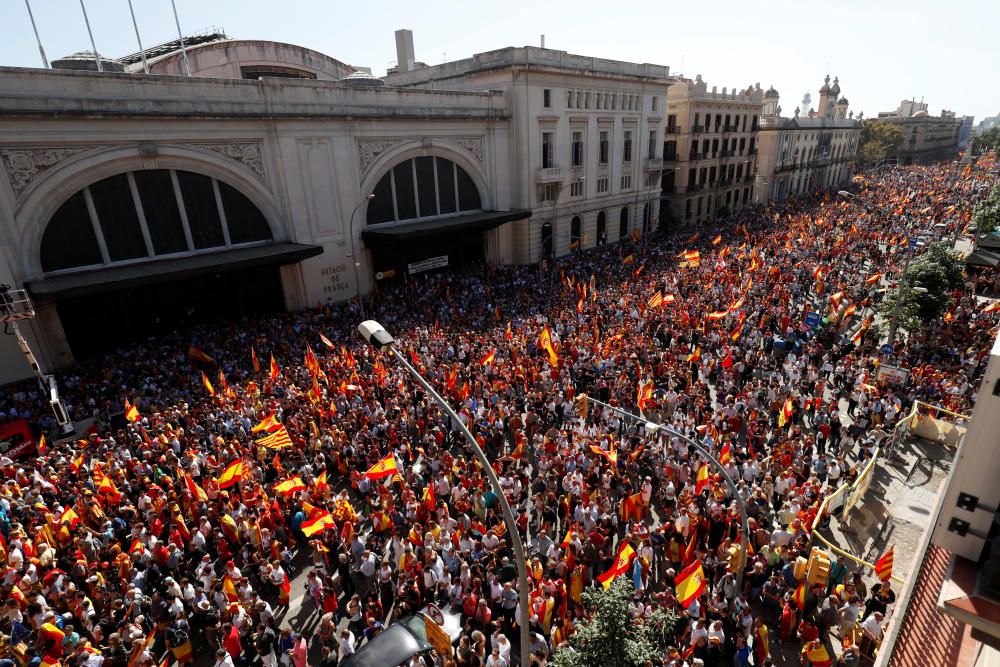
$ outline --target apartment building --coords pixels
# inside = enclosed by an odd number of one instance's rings
[[[711,90],[699,74],[694,80],[685,79],[668,90],[663,156],[664,166],[662,174],[662,206],[666,208],[665,217],[676,223],[700,223],[712,219],[721,212],[738,210],[752,202],[757,151],[757,135],[762,105],[762,91],[759,84],[741,90],[722,88],[721,93],[714,85]]]
[[[940,116],[930,116],[927,103],[910,100],[902,100],[895,111],[879,112],[877,119],[870,119],[866,122],[894,124],[902,129],[902,142],[893,155],[903,164],[926,163],[953,158],[958,151],[963,127],[966,122],[965,117],[957,117],[954,111],[942,110]],[[966,121],[970,129],[966,133],[966,138],[971,131],[972,118]]]

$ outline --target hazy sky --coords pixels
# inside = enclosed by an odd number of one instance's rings
[[[584,55],[668,65],[673,73],[701,74],[710,86],[742,87],[755,82],[779,89],[785,115],[790,115],[807,91],[812,94],[814,107],[825,73],[837,76],[853,111],[870,115],[895,108],[901,98],[923,97],[935,115],[944,107],[979,119],[1000,112],[996,68],[1000,61],[1000,42],[994,32],[1000,21],[1000,3],[996,0],[814,0],[646,2],[507,0],[499,2],[444,0],[353,2],[330,0],[175,0],[185,35],[218,25],[231,37],[289,42],[316,49],[349,64],[368,66],[379,76],[395,60],[394,29],[413,29],[416,58],[431,65],[506,46],[537,45],[544,32],[547,47]],[[50,60],[90,48],[79,0],[30,0],[44,48]],[[111,57],[138,51],[126,0],[85,0],[98,51]],[[0,0],[0,65],[40,67],[41,63],[23,0]],[[143,43],[147,47],[177,37],[169,0],[133,0]]]

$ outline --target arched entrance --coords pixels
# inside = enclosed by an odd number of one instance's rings
[[[596,228],[597,235],[596,244],[599,246],[605,245],[607,239],[606,220],[606,215],[604,211],[599,211],[597,218],[597,230]]]
[[[323,252],[320,248],[275,242],[270,223],[256,205],[239,190],[218,179],[193,171],[158,169],[119,173],[94,182],[74,193],[57,208],[42,233],[38,258],[44,277],[26,284],[36,300],[54,302],[73,355],[82,358],[137,339],[183,330],[206,321],[278,311],[286,307],[278,267]]]
[[[628,207],[622,207],[620,212],[619,231],[619,241],[621,242],[626,240],[628,236],[628,225],[629,211]]]
[[[553,248],[553,228],[551,222],[545,222],[542,227],[541,232],[541,236],[542,258],[550,258],[554,255]]]
[[[580,216],[574,216],[571,221],[570,248],[572,252],[580,249],[582,244],[582,222]]]

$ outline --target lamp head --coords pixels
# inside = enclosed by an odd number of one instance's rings
[[[849,192],[844,190],[840,190],[838,193],[839,196],[845,198],[850,199],[854,199],[855,197],[856,196]]]
[[[393,336],[383,328],[381,324],[374,320],[367,320],[358,325],[358,331],[364,339],[376,349],[379,350],[393,344],[394,340]]]

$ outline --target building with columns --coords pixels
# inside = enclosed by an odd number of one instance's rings
[[[237,40],[212,33],[186,42],[186,57],[173,42],[119,59],[101,58],[103,71],[98,73],[93,54],[79,54],[57,62],[67,69],[0,68],[0,281],[31,294],[38,315],[21,326],[46,371],[121,344],[218,318],[247,316],[352,298],[385,282],[411,280],[418,273],[481,262],[530,263],[648,231],[658,212],[666,92],[672,80],[667,67],[597,59],[533,47],[503,49],[435,67],[424,67],[412,57],[412,35],[402,41],[405,56],[385,80],[307,48],[267,41]],[[0,382],[29,376],[31,371],[13,342],[0,346]]]
[[[387,86],[436,90],[501,91],[507,98],[510,107],[509,162],[510,206],[530,211],[532,215],[512,225],[510,253],[500,258],[504,262],[531,263],[651,231],[658,218],[665,109],[668,87],[676,81],[665,66],[624,62],[574,55],[565,52],[529,46],[482,53],[467,59],[427,67],[399,68],[385,76]]]
[[[709,89],[699,74],[694,80],[685,79],[669,89],[665,124],[664,167],[662,175],[662,202],[670,210],[667,219],[686,224],[704,222],[715,217],[719,211],[736,211],[753,202],[754,175],[756,166],[758,124],[762,108],[762,91],[759,84],[741,90]]]
[[[793,196],[840,188],[850,183],[855,168],[862,121],[854,118],[847,98],[841,94],[839,80],[835,78],[832,85],[828,75],[819,91],[820,95],[817,109],[796,108],[792,117],[782,117],[779,92],[772,87],[763,94],[763,106],[759,134],[759,150],[756,185],[757,201],[780,200]]]

